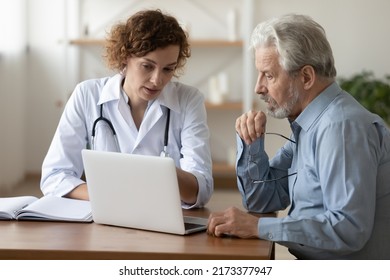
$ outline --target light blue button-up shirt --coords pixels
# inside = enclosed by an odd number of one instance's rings
[[[248,146],[237,136],[238,151],[237,164],[238,186],[243,198],[243,204],[249,211],[260,212],[273,212],[290,207],[288,215],[282,218],[260,218],[258,224],[259,237],[277,242],[288,247],[296,257],[306,259],[390,259],[390,132],[382,120],[377,116],[367,111],[334,82],[307,106],[295,121],[291,123],[292,134],[291,138],[295,143],[288,141],[270,161],[264,150],[264,137]],[[287,175],[291,176],[271,182],[257,182],[282,177]]]

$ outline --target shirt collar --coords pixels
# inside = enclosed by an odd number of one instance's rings
[[[169,82],[164,88],[162,92],[156,100],[157,103],[166,107],[173,111],[180,113],[181,108],[180,110],[179,97],[178,86],[177,82]]]
[[[306,131],[310,129],[314,122],[321,116],[324,111],[328,106],[336,97],[338,95],[342,92],[342,90],[339,85],[335,82],[334,82],[329,86],[322,92],[311,102],[309,104],[299,115],[293,123],[296,122],[302,129]]]
[[[104,86],[100,95],[99,102],[98,100],[98,105],[109,102],[114,100],[118,100],[120,99],[121,89],[121,85],[124,77],[120,74],[117,74],[112,77],[108,79],[107,83]]]

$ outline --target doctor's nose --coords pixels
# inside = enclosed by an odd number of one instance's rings
[[[155,86],[160,86],[163,82],[163,75],[160,71],[156,70],[152,73],[150,80]]]

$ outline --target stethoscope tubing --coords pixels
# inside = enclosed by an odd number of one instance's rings
[[[99,121],[103,121],[106,122],[109,126],[113,133],[113,135],[116,135],[116,132],[111,122],[111,121],[104,117],[103,116],[103,104],[101,104],[100,107],[100,116],[94,121],[92,129],[92,137],[95,137],[96,131],[96,126]]]
[[[160,156],[165,157],[169,157],[169,155],[167,151],[168,141],[169,134],[170,116],[170,110],[171,109],[167,108],[167,116],[165,129],[164,136],[164,142],[163,151],[162,151]]]
[[[113,125],[111,121],[103,116],[103,104],[101,104],[100,107],[100,115],[94,122],[92,128],[91,147],[94,151],[95,149],[95,143],[96,127],[98,123],[98,122],[102,121],[106,123],[110,128],[111,129],[117,145],[118,152],[120,152],[119,147],[119,143],[117,137],[116,132]],[[170,115],[170,110],[171,109],[167,108],[167,116],[164,134],[164,144],[162,152],[161,151],[161,156],[166,157],[170,156],[169,155],[167,151],[168,142],[169,138]]]

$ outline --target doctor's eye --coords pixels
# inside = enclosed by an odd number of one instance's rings
[[[171,73],[175,71],[175,68],[173,67],[166,67],[168,68],[164,68],[164,72],[169,73]]]
[[[150,64],[142,64],[141,66],[143,70],[150,71],[152,71],[154,68],[154,66]]]

